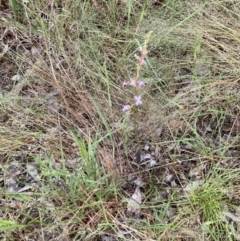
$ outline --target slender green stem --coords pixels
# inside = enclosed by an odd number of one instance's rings
[[[147,44],[149,40],[152,33],[152,31],[150,31],[146,37],[143,47],[140,48],[141,55],[139,57],[136,53],[134,56],[137,62],[136,69],[136,74],[135,78],[131,79],[130,77],[130,82],[124,81],[123,83],[123,87],[126,85],[130,85],[134,87],[134,90],[133,90],[135,102],[136,102],[132,108],[133,119],[134,131],[135,139],[137,143],[136,160],[138,164],[141,160],[141,150],[139,134],[138,127],[138,116],[139,118],[138,109],[138,105],[142,104],[141,97],[139,94],[139,88],[143,86],[145,86],[144,85],[143,81],[139,81],[140,75],[141,70],[142,66],[146,64],[146,62],[144,59],[148,53],[147,48]],[[130,109],[131,105],[126,105],[123,107],[123,111]]]
[[[134,130],[134,134],[137,144],[136,158],[136,162],[140,162],[141,156],[141,151],[139,135],[138,128],[138,120],[137,122],[138,114],[138,106],[135,105],[133,109],[133,118]],[[137,61],[137,66],[136,77],[135,76],[136,83],[139,79],[140,75],[141,66]],[[134,96],[138,96],[139,94],[139,89],[137,85],[135,85],[134,90]]]

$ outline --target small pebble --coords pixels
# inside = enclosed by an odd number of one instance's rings
[[[164,179],[165,182],[167,183],[171,183],[174,179],[174,175],[172,174],[168,174]]]
[[[158,145],[155,149],[155,155],[156,157],[160,156],[160,147]]]
[[[160,137],[162,133],[162,127],[159,127],[155,132],[157,137]]]
[[[149,145],[145,145],[144,148],[145,151],[147,151],[151,148],[150,147]]]
[[[150,160],[148,164],[149,169],[150,168],[156,165],[157,163],[155,160],[151,159]]]
[[[144,155],[142,159],[143,160],[151,159],[152,157],[150,153],[148,153]]]

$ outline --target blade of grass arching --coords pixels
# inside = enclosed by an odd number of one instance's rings
[[[108,137],[110,137],[111,140],[114,145],[114,143],[112,137],[113,134],[125,128],[126,123],[123,121],[122,125],[118,128],[113,130],[110,130],[110,129],[105,118],[99,109],[95,101],[90,97],[91,100],[103,124],[107,131],[107,134],[103,135],[105,136],[99,137],[98,138],[95,142],[94,141],[95,145],[97,145],[101,142]]]
[[[26,201],[24,202],[28,202],[32,201],[33,198],[27,195],[28,194],[20,193],[13,193],[5,192],[5,198],[8,198],[9,200],[13,199],[14,200],[18,200],[23,202]]]
[[[104,61],[104,65],[103,63],[105,75],[104,80],[107,86],[107,90],[108,100],[110,108],[112,107],[111,97],[110,92],[110,84],[109,79],[108,72],[106,64],[106,61]]]
[[[169,98],[166,97],[166,100],[168,103],[178,107],[179,108],[179,112],[184,109],[182,105],[181,105],[173,99]]]
[[[72,132],[70,132],[71,135],[78,146],[79,152],[80,155],[86,172],[89,177],[95,179],[98,177],[99,173],[99,166],[95,157],[94,145],[91,142],[90,136],[87,141],[87,147],[85,142],[86,141],[81,138],[79,138]]]
[[[66,171],[66,167],[65,163],[66,164],[64,156],[63,144],[62,137],[62,132],[59,132],[59,140],[60,144],[61,158],[62,168],[65,172]],[[61,126],[59,113],[58,115],[58,125]]]
[[[10,5],[13,12],[14,17],[17,21],[21,21],[23,18],[23,5],[22,1],[18,0],[9,0]]]
[[[0,231],[4,231],[16,228],[20,228],[25,226],[23,225],[21,225],[14,221],[2,220],[0,220]]]
[[[129,30],[131,18],[132,6],[132,0],[128,0],[130,1],[127,1],[127,27],[126,31],[128,34]]]
[[[90,97],[90,99],[94,106],[103,124],[107,131],[107,133],[111,133],[111,131],[105,118],[99,109],[94,99]],[[112,135],[108,135],[110,138],[113,144],[113,142]]]
[[[195,120],[194,127],[189,123],[183,115],[181,116],[183,120],[184,120],[186,124],[193,133],[195,138],[194,140],[195,140],[196,145],[194,146],[198,147],[197,146],[201,149],[198,151],[204,150],[206,151],[210,149],[205,145],[205,144],[203,139],[198,132],[196,126],[196,122]]]
[[[79,153],[81,157],[83,164],[84,168],[85,168],[88,175],[91,173],[91,168],[89,164],[89,158],[88,151],[86,147],[85,142],[83,139],[77,137],[75,133],[72,132],[70,133],[77,145],[78,145]]]
[[[97,139],[99,140],[96,141],[96,145],[100,143],[105,139],[108,137],[110,137],[110,139],[112,135],[120,130],[124,129],[124,126],[123,126],[119,128],[109,132],[105,135]]]
[[[164,33],[163,37],[166,37],[168,35],[177,28],[189,20],[202,10],[208,3],[209,1],[207,0],[206,2],[201,5],[200,6],[198,9],[189,15],[184,19],[174,26]],[[160,35],[161,34],[162,36],[162,32],[161,32],[158,34],[156,35]]]
[[[145,1],[144,4],[143,4],[140,16],[138,22],[136,29],[136,33],[137,33],[143,19],[144,18],[147,5],[147,4]]]
[[[94,180],[100,176],[99,166],[98,162],[96,158],[96,157],[95,153],[96,147],[95,141],[96,142],[95,140],[92,145],[92,142],[90,140],[90,136],[88,139],[88,149],[89,161],[90,167],[92,171],[92,172],[94,175]]]
[[[116,20],[117,10],[118,12],[117,7],[117,1],[113,0],[109,0],[111,1],[106,1],[106,3],[109,13],[110,18],[112,23],[114,23],[114,25],[116,24]]]

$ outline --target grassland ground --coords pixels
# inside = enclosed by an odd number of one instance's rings
[[[75,240],[94,241],[139,240],[209,241],[216,240],[240,240],[240,81],[240,32],[240,2],[232,0],[183,1],[171,0],[160,1],[154,0],[60,1],[46,0],[42,1],[8,1],[1,1],[0,10],[0,202],[0,238],[6,241],[62,241]],[[143,104],[138,108],[137,129],[134,125],[131,112],[122,113],[122,106],[131,103],[132,90],[122,88],[122,81],[131,79],[137,70],[134,57],[150,31],[154,31],[148,45],[147,64],[141,73],[141,79],[146,85],[142,93]],[[135,157],[137,147],[136,132],[141,146],[141,160],[137,164]]]

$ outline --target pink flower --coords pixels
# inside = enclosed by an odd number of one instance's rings
[[[140,87],[144,87],[145,85],[146,84],[142,81],[138,81],[138,86]]]
[[[123,81],[122,86],[123,88],[127,85],[129,84],[125,81]]]
[[[129,105],[124,105],[122,111],[124,112],[130,109],[132,107]]]
[[[144,49],[141,47],[140,46],[140,51],[142,55],[142,56],[146,56],[148,53],[148,51]]]
[[[142,103],[141,96],[134,96],[136,106],[137,105],[141,105]]]
[[[134,56],[140,65],[146,65],[146,61],[141,57],[136,54]]]
[[[132,78],[130,78],[130,85],[134,87],[136,87],[136,80]]]

